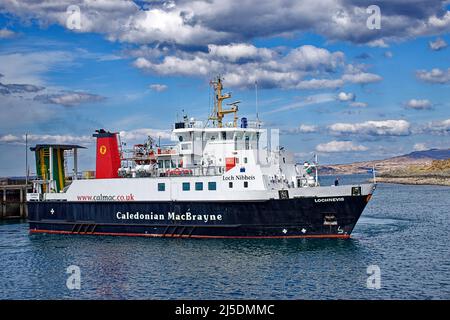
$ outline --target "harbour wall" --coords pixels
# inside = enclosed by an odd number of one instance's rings
[[[7,219],[26,219],[28,216],[26,201],[26,196],[27,190],[31,191],[32,185],[26,185],[24,181],[11,181],[7,179],[0,181],[0,220]]]

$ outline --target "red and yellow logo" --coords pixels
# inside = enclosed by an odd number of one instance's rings
[[[99,149],[100,154],[105,155],[107,151],[107,149],[105,145],[101,145]]]

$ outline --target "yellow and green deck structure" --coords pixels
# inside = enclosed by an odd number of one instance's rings
[[[40,180],[53,182],[51,185],[53,190],[42,190],[45,192],[59,192],[64,189],[66,184],[65,163],[65,150],[73,150],[74,160],[74,172],[77,173],[77,149],[85,147],[74,145],[49,144],[39,144],[29,149],[35,153],[36,167],[36,175]],[[45,184],[43,188],[48,188]],[[76,179],[76,174],[74,176]]]

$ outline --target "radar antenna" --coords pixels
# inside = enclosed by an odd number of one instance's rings
[[[217,125],[219,128],[223,127],[223,119],[225,115],[230,113],[234,113],[234,117],[233,126],[237,128],[238,115],[237,117],[238,108],[237,104],[241,101],[236,101],[227,105],[232,107],[229,109],[222,109],[222,102],[223,100],[231,98],[231,93],[222,94],[223,87],[222,80],[219,75],[216,79],[210,82],[211,86],[213,86],[215,92],[214,103],[214,107],[213,114],[209,118],[209,120],[217,121]]]

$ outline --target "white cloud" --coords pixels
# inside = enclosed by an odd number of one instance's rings
[[[186,59],[174,56],[166,56],[161,63],[152,62],[145,58],[141,57],[135,60],[134,65],[138,68],[148,70],[164,75],[206,75],[214,73],[217,70],[221,69],[221,63],[210,61],[202,55],[197,56],[193,56]]]
[[[292,110],[305,107],[311,105],[326,103],[326,102],[335,101],[335,96],[332,94],[324,93],[326,94],[320,94],[312,95],[307,97],[303,100],[299,102],[296,102],[282,106],[270,111],[266,112],[264,112],[265,115],[281,112]]]
[[[368,150],[368,148],[362,145],[356,145],[352,143],[354,142],[348,141],[338,141],[334,140],[327,143],[323,143],[316,146],[316,151],[321,152],[327,153],[346,152],[364,151]]]
[[[124,57],[114,54],[105,54],[107,55],[102,55],[97,58],[97,60],[101,62],[112,61],[122,60],[123,58]]]
[[[301,124],[299,128],[299,131],[302,133],[312,133],[317,132],[318,128],[318,126],[314,125],[309,125]]]
[[[103,101],[105,98],[99,95],[82,92],[64,92],[60,93],[51,94],[43,95],[39,95],[34,98],[34,100],[49,104],[57,104],[65,106],[73,106],[85,103],[98,102]]]
[[[205,45],[209,43],[218,41],[230,37],[226,32],[216,31],[209,28],[194,20],[194,15],[192,11],[183,11],[176,7],[165,10],[161,8],[151,9],[134,13],[119,30],[114,29],[109,32],[110,38],[133,43],[147,43],[156,41],[161,42],[174,42],[185,45],[193,44],[197,45],[201,44]]]
[[[388,58],[392,58],[393,57],[393,53],[390,51],[386,51],[384,54],[385,57]]]
[[[418,70],[416,73],[417,78],[425,82],[432,83],[442,84],[449,83],[450,81],[450,68],[446,69],[448,70],[443,70],[438,68],[434,68],[430,71],[422,70]]]
[[[344,63],[345,56],[341,51],[332,52],[325,49],[307,45],[292,49],[286,49],[284,54],[271,49],[257,47],[240,43],[227,45],[211,45],[208,52],[187,52],[177,51],[170,54],[156,54],[152,48],[147,56],[147,48],[139,48],[133,55],[143,54],[134,61],[134,66],[143,70],[163,75],[177,75],[211,77],[216,74],[222,74],[227,85],[233,87],[253,87],[256,80],[260,88],[311,89],[325,89],[341,87],[347,82],[368,83],[382,80],[379,76],[367,73],[362,75],[361,69],[352,68],[352,74],[348,74],[348,69]],[[339,78],[339,74],[345,68],[346,76]]]
[[[87,135],[85,136],[65,135],[43,134],[28,134],[27,138],[29,143],[44,144],[48,143],[51,144],[90,144],[95,141],[92,137]],[[12,144],[25,144],[25,135],[18,135],[8,134],[0,137],[0,142]]]
[[[410,123],[405,120],[383,120],[381,121],[368,121],[360,123],[336,123],[329,126],[330,133],[336,135],[358,135],[381,136],[401,136],[410,135]]]
[[[389,47],[389,46],[385,41],[384,39],[378,39],[376,40],[370,41],[366,44],[370,47],[374,47],[385,48]]]
[[[425,145],[427,144],[423,143],[416,143],[415,145],[414,143],[413,150],[416,151],[422,151],[430,149]]]
[[[437,122],[437,127],[441,129],[447,129],[447,131],[450,131],[450,119],[446,119],[448,120],[442,120],[444,121]]]
[[[150,136],[155,139],[158,139],[159,137],[164,140],[170,140],[171,138],[171,131],[169,130],[161,130],[149,128],[142,128],[133,130],[125,131],[120,131],[120,137],[123,142],[137,141],[141,141],[141,142],[146,140],[148,136]]]
[[[445,14],[440,17],[439,17],[435,14],[431,15],[428,19],[428,25],[438,30],[446,30],[450,24],[450,11],[446,11]],[[446,1],[443,2],[446,3]]]
[[[14,32],[10,30],[3,28],[4,29],[0,29],[0,39],[7,39],[15,37],[17,34]]]
[[[12,131],[21,128],[44,123],[56,117],[59,111],[58,106],[51,106],[40,103],[40,102],[10,95],[0,95],[0,108],[1,112],[0,123],[0,127],[3,131],[8,130]]]
[[[23,140],[19,137],[11,134],[5,134],[7,135],[0,136],[0,142],[5,143],[14,143],[22,141]]]
[[[450,119],[445,119],[447,120],[438,121],[434,121],[430,122],[422,127],[419,131],[419,133],[424,133],[440,135],[446,135],[450,133]]]
[[[305,70],[311,70],[319,68],[330,70],[334,70],[343,64],[344,56],[343,52],[337,51],[333,53],[325,49],[320,48],[310,45],[303,45],[303,46],[292,49],[285,58],[284,61],[287,67],[296,67]]]
[[[342,102],[353,101],[355,100],[355,95],[354,93],[350,93],[340,92],[337,97],[337,101],[338,100]]]
[[[163,84],[153,84],[149,85],[149,88],[154,91],[159,92],[160,92],[164,91],[168,89],[168,86]]]
[[[298,83],[295,87],[295,88],[300,89],[333,89],[341,87],[344,85],[344,81],[341,79],[310,79],[308,80],[303,80]]]
[[[349,64],[345,66],[345,70],[344,75],[340,78],[344,81],[348,83],[354,83],[363,85],[366,84],[382,81],[383,78],[379,75],[367,72],[368,65],[364,64]]]
[[[153,64],[147,59],[143,57],[138,57],[134,62],[134,66],[140,69],[148,69],[152,68]]]
[[[24,83],[36,85],[42,85],[46,83],[45,77],[45,73],[53,70],[63,64],[67,67],[74,59],[73,53],[62,51],[40,51],[38,52],[24,52],[6,53],[0,54],[0,73],[4,75],[1,82],[14,83]]]
[[[305,134],[314,133],[318,132],[319,128],[319,127],[315,125],[311,125],[301,124],[299,127],[282,130],[282,133],[287,134]]]
[[[81,28],[73,32],[95,32],[106,35],[109,40],[136,43],[149,43],[160,42],[197,45],[220,44],[280,35],[291,35],[301,32],[311,32],[322,35],[330,41],[345,41],[379,47],[387,47],[389,42],[429,35],[444,34],[450,30],[450,12],[447,7],[447,1],[435,0],[411,2],[407,4],[408,10],[404,9],[405,5],[404,0],[392,0],[382,5],[382,30],[375,32],[366,27],[367,13],[367,3],[356,0],[340,0],[336,1],[324,0],[281,0],[259,1],[257,6],[254,1],[231,0],[189,1],[142,1],[138,4],[129,0],[81,0],[76,3],[81,8]],[[67,6],[75,4],[70,0],[27,1],[23,0],[3,0],[0,4],[0,10],[25,20],[35,19],[43,26],[55,23],[65,27],[68,16],[66,12]]]
[[[33,134],[28,135],[28,140],[32,142],[40,143],[44,143],[67,144],[89,144],[95,141],[93,137],[89,135],[80,136],[70,135],[65,135]],[[23,135],[22,137],[23,141],[25,138]]]
[[[438,38],[434,41],[430,41],[429,44],[430,49],[434,51],[438,51],[443,49],[447,47],[448,46],[444,39],[440,38]]]
[[[382,77],[378,75],[371,73],[364,72],[360,72],[360,73],[349,74],[345,74],[342,76],[342,80],[353,83],[360,84],[366,84],[371,83],[378,82],[382,80]]]
[[[208,49],[211,56],[219,57],[220,58],[224,58],[230,61],[234,62],[240,59],[262,59],[266,60],[272,58],[275,54],[275,52],[269,49],[265,48],[258,48],[253,45],[244,43],[234,43],[227,45],[216,45],[212,44],[208,45]]]
[[[420,110],[429,109],[432,107],[432,103],[427,99],[411,99],[405,103],[405,107],[411,109]]]

